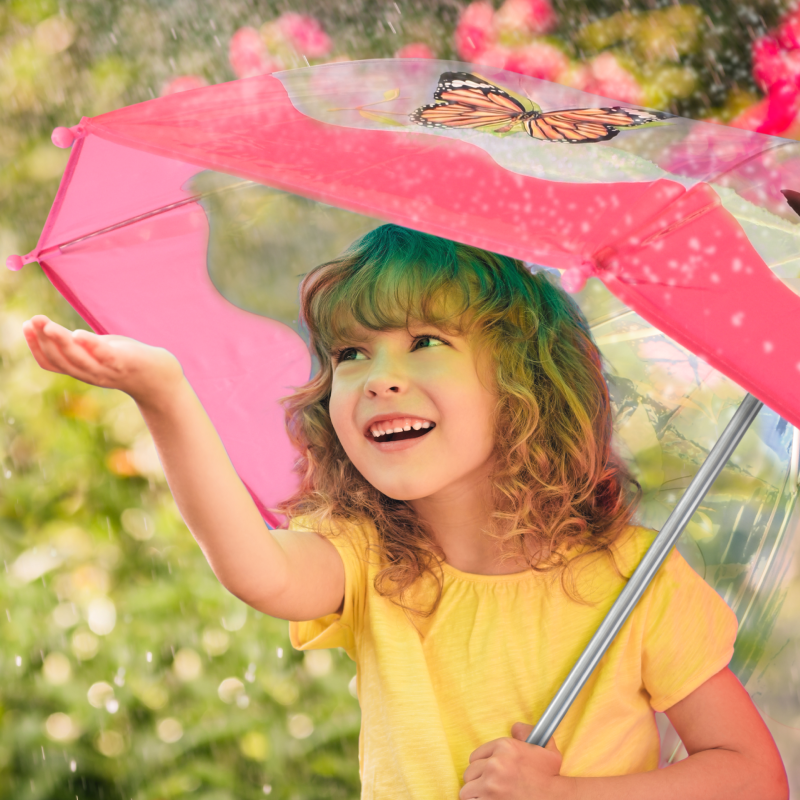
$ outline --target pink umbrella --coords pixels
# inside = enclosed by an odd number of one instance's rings
[[[340,63],[257,77],[179,93],[115,111],[54,132],[54,143],[73,148],[64,178],[38,244],[29,255],[8,259],[12,269],[37,260],[55,286],[97,332],[127,335],[175,353],[224,442],[233,463],[269,525],[282,523],[268,508],[293,491],[292,453],[277,400],[308,379],[311,364],[305,342],[287,326],[237,309],[218,294],[207,272],[208,221],[192,178],[206,170],[218,171],[353,211],[565,271],[564,284],[576,291],[592,275],[635,312],[758,398],[747,402],[745,427],[762,402],[796,426],[800,426],[800,351],[789,331],[797,330],[800,300],[766,265],[764,230],[797,224],[786,198],[800,185],[799,145],[781,139],[650,112],[521,75],[486,68],[474,75],[467,65],[426,59]],[[683,527],[670,526],[664,557]],[[744,432],[728,435],[727,453]]]

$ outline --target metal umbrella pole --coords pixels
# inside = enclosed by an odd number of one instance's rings
[[[602,622],[527,739],[528,743],[545,747],[591,673],[610,645],[690,520],[694,512],[756,416],[763,403],[748,393],[662,528]]]

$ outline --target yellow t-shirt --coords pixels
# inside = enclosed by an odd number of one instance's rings
[[[365,524],[330,539],[343,558],[346,578],[343,612],[311,621],[290,623],[291,643],[300,650],[343,647],[357,665],[357,690],[362,712],[359,756],[363,798],[371,800],[456,800],[471,751],[487,741],[507,736],[516,721],[535,724],[624,585],[606,556],[594,555],[579,562],[576,571],[579,591],[593,606],[577,604],[562,591],[557,576],[530,572],[501,575],[470,575],[443,563],[444,583],[441,604],[430,618],[416,620],[417,630],[398,606],[374,592],[373,580],[378,570],[376,551],[367,555],[365,545],[376,540],[374,525]],[[654,715],[683,699],[730,662],[737,630],[736,615],[673,549],[555,732],[555,741],[563,757],[562,776],[606,776],[648,771],[657,768],[660,744]],[[656,534],[633,526],[616,548],[618,564],[624,575],[630,575]],[[310,531],[298,517],[289,528]],[[426,583],[420,581],[415,600],[424,596]]]

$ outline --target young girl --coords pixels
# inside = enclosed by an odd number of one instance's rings
[[[268,531],[174,356],[127,338],[69,331],[41,316],[25,323],[25,336],[39,365],[93,384],[120,389],[134,397],[154,437],[176,503],[219,579],[231,592],[262,612],[290,621],[291,640],[297,649],[343,647],[356,662],[361,708],[360,766],[364,798],[431,800],[562,798],[787,798],[786,775],[771,736],[738,679],[727,669],[736,633],[736,618],[714,591],[673,551],[545,748],[528,745],[526,737],[654,537],[652,532],[630,525],[639,487],[611,451],[612,418],[600,356],[577,305],[544,274],[530,274],[519,261],[386,224],[365,236],[337,259],[312,270],[301,286],[302,313],[321,370],[286,401],[288,431],[300,452],[298,492],[275,509],[291,518],[289,530]],[[653,710],[666,712],[688,750],[689,758],[658,771],[659,740]]]

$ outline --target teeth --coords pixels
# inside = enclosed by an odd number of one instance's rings
[[[399,419],[395,421],[396,426],[389,426],[386,422],[380,423],[376,423],[370,427],[369,431],[373,436],[376,439],[391,433],[399,433],[405,431],[425,429],[433,428],[433,423],[426,421],[406,419]]]

